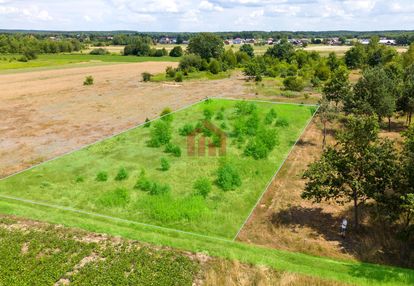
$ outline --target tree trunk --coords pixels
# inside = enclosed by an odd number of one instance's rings
[[[358,203],[357,192],[355,191],[353,191],[354,210],[354,217],[355,225],[355,229],[359,229],[359,220],[358,207]]]
[[[388,117],[388,131],[391,132],[391,119],[392,118]]]
[[[326,143],[326,132],[327,134],[326,125],[326,120],[323,125],[324,126],[323,133],[323,137],[322,148],[325,149]]]

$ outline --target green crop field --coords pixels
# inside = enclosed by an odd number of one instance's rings
[[[95,232],[107,233],[154,244],[225,258],[258,265],[266,265],[281,271],[288,271],[358,285],[411,285],[414,281],[414,271],[347,260],[337,260],[298,253],[294,253],[236,242],[233,239],[260,197],[273,175],[278,169],[315,111],[317,107],[311,106],[214,99],[210,99],[152,121],[149,127],[144,125],[66,155],[0,181],[0,213],[9,214],[76,227]],[[211,122],[227,133],[226,156],[187,156],[187,137],[182,135],[206,117],[211,118]],[[263,135],[263,129],[278,141],[270,151],[262,148],[260,138],[268,143],[270,138]],[[66,263],[71,265],[80,259],[72,249],[66,250],[74,259]],[[210,135],[204,124],[200,124],[193,135],[201,132]],[[170,138],[170,145],[155,144],[157,139]],[[267,157],[258,160],[251,157],[265,153]],[[61,268],[56,268],[54,275],[62,272]]]
[[[150,61],[157,62],[167,61],[172,62],[178,62],[180,58],[168,57],[139,57],[135,56],[109,55],[100,55],[78,54],[72,53],[74,54],[44,54],[38,55],[38,58],[27,62],[21,62],[17,60],[21,55],[0,55],[0,72],[5,71],[38,68],[53,68],[76,64],[94,65],[116,63],[125,63],[146,62]]]
[[[229,100],[208,100],[168,116],[174,119],[169,123],[172,133],[170,144],[180,149],[182,154],[178,157],[165,152],[166,146],[152,147],[148,144],[157,124],[165,122],[165,118],[156,120],[148,127],[142,126],[89,147],[14,176],[0,182],[0,194],[4,194],[76,209],[83,210],[138,222],[206,235],[215,236],[231,239],[235,236],[269,181],[281,164],[316,108],[312,106],[288,105],[258,102],[245,104],[257,107],[253,115],[238,115],[234,106],[241,102]],[[228,134],[226,156],[187,156],[187,137],[179,134],[179,130],[185,125],[203,121],[205,109],[212,113],[211,123],[222,127]],[[266,127],[277,135],[278,145],[263,159],[258,160],[244,154],[245,147],[251,136],[247,135],[243,138],[232,136],[236,125],[242,123],[241,119],[251,120],[256,117],[260,126],[271,109],[275,112],[276,118]],[[238,173],[241,184],[230,190],[220,188],[216,182],[218,176],[217,171],[223,164],[232,166]],[[194,185],[198,179],[205,179],[212,189],[207,196],[198,195]],[[144,190],[137,186],[140,180],[156,183],[159,190],[152,191]],[[169,170],[161,171],[161,157],[169,163]],[[120,178],[120,173],[124,173],[125,178]]]

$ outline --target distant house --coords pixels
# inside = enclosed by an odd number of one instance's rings
[[[177,42],[176,38],[163,37],[159,39],[158,43],[161,44],[175,44]]]
[[[361,44],[366,45],[368,45],[370,43],[370,39],[361,39],[359,40],[358,40]]]
[[[266,42],[267,42],[268,45],[273,45],[274,41],[274,39],[272,38],[268,38]]]
[[[237,45],[238,44],[242,44],[244,41],[240,38],[235,38],[237,39],[233,39],[232,42],[232,43]]]
[[[225,45],[229,45],[230,44],[230,40],[226,39],[224,42]]]
[[[380,44],[389,45],[396,45],[396,40],[392,39],[389,39],[383,38],[382,39],[381,38],[379,42]]]

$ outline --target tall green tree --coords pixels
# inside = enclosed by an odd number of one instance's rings
[[[200,33],[193,37],[189,39],[189,43],[187,48],[188,52],[194,54],[198,55],[202,58],[208,60],[211,58],[219,58],[223,55],[224,51],[224,44],[222,39],[216,35],[212,33]]]
[[[366,54],[365,47],[361,44],[358,43],[353,47],[345,53],[345,62],[348,67],[348,68],[352,69],[361,68],[364,64],[366,60],[367,55]]]
[[[334,147],[330,146],[323,153],[321,159],[311,164],[305,172],[303,177],[308,180],[305,187],[302,197],[306,199],[310,199],[318,203],[322,201],[334,201],[342,205],[353,201],[354,222],[357,229],[359,227],[360,213],[360,207],[369,199],[376,198],[380,194],[384,194],[392,185],[396,172],[396,157],[394,149],[389,141],[381,141],[378,137],[378,122],[372,117],[356,117],[350,116],[345,126],[345,130],[338,135],[338,142]]]
[[[406,68],[403,81],[402,92],[401,96],[398,100],[398,110],[403,111],[406,115],[407,117],[406,122],[409,126],[410,125],[412,120],[412,115],[414,112],[414,64]]]
[[[293,45],[285,39],[281,39],[280,43],[276,44],[271,47],[265,52],[265,56],[267,56],[281,60],[286,60],[284,61],[290,62],[293,57],[295,53],[295,50]]]
[[[328,82],[324,85],[323,92],[327,100],[335,102],[336,106],[338,106],[338,103],[342,101],[346,98],[351,94],[351,85],[349,79],[349,73],[345,66],[341,66],[333,72],[331,77]]]
[[[250,57],[253,58],[254,56],[254,49],[252,45],[248,44],[244,44],[241,46],[240,47],[239,51],[244,52]]]

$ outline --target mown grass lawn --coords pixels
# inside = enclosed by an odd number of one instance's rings
[[[262,122],[272,108],[278,117],[267,127],[276,131],[279,143],[265,159],[256,159],[243,155],[249,137],[243,142],[229,135],[227,142],[227,156],[187,156],[187,137],[179,135],[179,129],[188,123],[193,124],[202,121],[206,108],[214,114],[212,121],[216,126],[224,126],[223,130],[229,134],[233,132],[235,122],[242,116],[235,114],[235,105],[241,101],[215,99],[202,102],[173,114],[171,142],[181,148],[182,154],[180,158],[164,152],[164,147],[148,147],[148,140],[156,122],[152,122],[150,127],[142,126],[19,174],[0,181],[0,193],[37,201],[83,210],[138,222],[206,235],[232,239],[247,217],[272,176],[282,163],[316,108],[312,106],[277,104],[262,102],[250,103],[257,107],[258,118]],[[231,165],[240,175],[241,185],[232,190],[225,191],[216,184],[218,167],[224,164]],[[156,195],[145,192],[134,187],[144,171],[147,179],[160,185],[169,185],[170,193]],[[212,190],[206,197],[198,195],[194,187],[195,180],[203,178],[211,182]],[[170,168],[167,172],[160,170],[162,157],[170,163]],[[120,180],[116,178],[121,169],[126,170],[127,178]],[[99,181],[97,177],[99,173],[107,175],[107,181]],[[220,112],[224,115],[223,119],[216,119],[216,115]],[[279,121],[284,121],[283,126],[276,126]]]
[[[109,55],[72,54],[65,54],[40,54],[37,59],[31,60],[27,62],[21,62],[17,60],[22,56],[20,55],[4,55],[0,54],[0,71],[15,70],[35,68],[49,68],[82,63],[90,65],[94,65],[106,63],[124,63],[147,62],[149,61],[156,62],[168,61],[173,62],[178,62],[180,58],[168,57],[139,57],[135,56]]]

